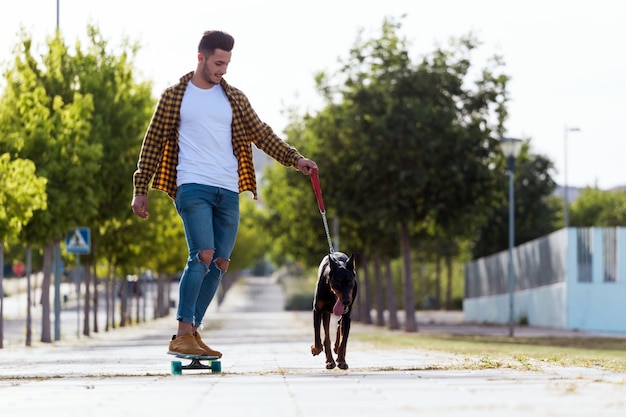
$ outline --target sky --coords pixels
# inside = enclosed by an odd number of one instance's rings
[[[530,140],[531,152],[548,157],[555,165],[553,176],[558,184],[580,187],[593,186],[608,190],[626,184],[626,86],[626,11],[619,0],[528,0],[524,1],[482,0],[314,0],[228,0],[219,2],[207,0],[58,0],[59,27],[67,44],[86,39],[87,24],[95,24],[113,49],[125,38],[138,42],[142,47],[135,61],[138,79],[153,82],[155,96],[185,73],[195,69],[198,42],[204,30],[221,29],[235,36],[235,47],[225,80],[245,92],[259,116],[281,135],[287,123],[287,109],[295,109],[301,114],[319,109],[322,101],[315,89],[314,75],[319,72],[333,73],[339,69],[339,60],[346,59],[361,30],[366,40],[379,36],[384,17],[398,18],[403,15],[401,35],[409,42],[411,56],[416,60],[448,42],[452,38],[474,33],[482,44],[471,62],[479,68],[487,67],[486,58],[499,53],[505,60],[504,73],[510,76],[508,108],[510,115],[505,125],[507,136]],[[57,24],[57,0],[0,0],[0,64],[4,70],[11,57],[20,27],[24,28],[43,54],[46,38],[53,35]]]

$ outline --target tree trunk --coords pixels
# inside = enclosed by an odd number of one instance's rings
[[[388,326],[390,330],[395,330],[399,329],[399,324],[397,314],[397,307],[394,288],[391,262],[391,258],[385,258],[384,263],[386,267],[386,275],[387,297],[387,307],[389,315],[389,322]]]
[[[110,312],[110,301],[109,297],[110,287],[110,268],[108,268],[107,274],[105,278],[104,294],[105,302],[105,332],[108,332],[110,328],[110,319],[111,321]]]
[[[86,257],[84,266],[82,269],[84,272],[84,284],[85,290],[83,311],[84,315],[83,320],[83,335],[90,336],[90,326],[91,304],[91,266],[89,258]]]
[[[157,319],[163,317],[164,308],[165,296],[164,292],[166,275],[160,273],[157,275],[156,288],[156,294],[154,312],[154,318]]]
[[[134,284],[135,292],[134,290],[135,306],[136,309],[135,314],[136,318],[135,323],[138,324],[141,322],[141,310],[142,294],[142,290],[141,286],[140,281],[136,281]]]
[[[42,307],[41,338],[41,342],[46,343],[52,343],[51,331],[50,310],[50,289],[51,281],[52,259],[54,245],[54,241],[49,243],[44,246],[43,263],[43,278],[41,286],[41,303]]]
[[[4,273],[4,241],[0,239],[0,349],[4,348],[3,344],[4,336],[4,320],[3,315],[4,293],[3,287]]]
[[[446,295],[446,301],[445,305],[447,311],[452,310],[452,289],[453,267],[453,259],[452,255],[446,255],[447,278]]]
[[[415,298],[411,267],[411,254],[410,241],[408,227],[405,223],[401,223],[399,232],[401,252],[402,252],[405,295],[404,309],[405,311],[405,332],[417,332],[417,325],[415,307]]]
[[[166,300],[164,316],[168,316],[170,313],[170,309],[173,305],[173,301],[171,297],[171,293],[172,281],[168,279],[165,284],[165,289],[166,293],[165,302]]]
[[[363,266],[361,269],[363,271],[362,290],[362,294],[360,306],[360,320],[365,324],[372,324],[371,311],[371,290],[369,284],[369,270],[366,258],[362,256],[363,260],[362,262]]]
[[[441,263],[441,255],[437,254],[436,257],[436,265],[435,288],[435,304],[434,309],[440,309],[441,304],[441,274],[442,270]]]
[[[120,293],[120,327],[126,327],[129,317],[128,316],[128,289],[127,280],[124,278],[121,282]]]
[[[357,296],[356,300],[353,305],[352,315],[351,317],[353,321],[360,322],[362,317],[361,312],[362,308],[362,304],[363,288],[361,284],[362,280],[361,281],[360,275],[363,270],[362,258],[360,256],[356,258],[357,276],[358,281]]]
[[[94,262],[92,273],[93,281],[93,295],[92,299],[93,313],[93,320],[92,322],[93,332],[98,333],[99,331],[98,319],[99,303],[98,279],[97,272],[97,266]]]
[[[27,307],[26,330],[26,339],[25,343],[27,347],[32,345],[32,291],[31,283],[32,267],[32,248],[29,244],[26,248],[26,267],[27,289]]]
[[[110,294],[109,295],[111,302],[111,325],[114,330],[117,326],[116,315],[117,310],[116,306],[117,302],[117,282],[115,272],[115,265],[113,265],[113,274],[111,278]]]
[[[382,277],[382,273],[380,260],[380,256],[377,252],[373,257],[374,262],[373,269],[375,281],[375,285],[376,291],[375,295],[376,301],[376,326],[385,326],[384,311],[384,295]]]

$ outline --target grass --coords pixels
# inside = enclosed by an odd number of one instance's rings
[[[600,368],[616,372],[626,372],[626,339],[603,337],[516,337],[439,334],[401,333],[387,331],[377,332],[362,332],[354,331],[349,337],[372,344],[379,349],[421,349],[444,352],[477,358],[470,367],[485,369],[489,368],[510,367],[529,369],[536,369],[542,365],[561,366],[575,366]]]
[[[588,337],[580,334],[572,337],[522,337],[463,335],[436,333],[404,333],[376,327],[376,331],[360,331],[354,326],[351,331],[350,338],[372,344],[379,349],[422,349],[461,355],[470,359],[462,362],[464,368],[483,369],[506,367],[512,367],[522,369],[538,369],[542,366],[574,366],[599,368],[615,372],[626,372],[626,338],[596,337]],[[287,296],[290,310],[310,310],[314,280],[305,276],[297,278],[290,276],[281,280]]]

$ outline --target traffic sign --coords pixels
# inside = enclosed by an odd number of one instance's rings
[[[66,248],[67,252],[71,253],[80,254],[90,254],[90,229],[86,227],[82,227],[68,231],[66,238]]]

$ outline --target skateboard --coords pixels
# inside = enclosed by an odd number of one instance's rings
[[[201,370],[210,369],[212,373],[221,373],[221,362],[219,361],[219,357],[215,356],[194,355],[188,354],[174,354],[176,358],[185,359],[189,359],[192,361],[186,365],[183,365],[181,361],[175,360],[171,361],[171,373],[175,375],[181,375],[183,370]],[[207,360],[208,364],[200,363]]]

